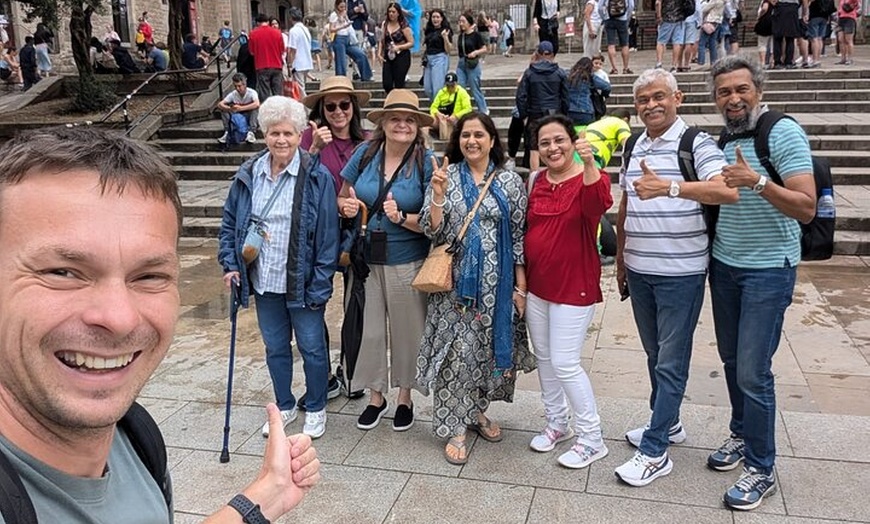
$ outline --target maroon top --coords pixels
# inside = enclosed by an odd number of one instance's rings
[[[336,195],[340,190],[343,180],[340,175],[341,171],[350,158],[357,144],[350,139],[339,139],[333,135],[333,140],[322,149],[319,153],[321,162],[328,170],[332,175],[335,183]],[[313,133],[310,127],[303,132],[300,141],[300,147],[307,152],[313,143]]]
[[[603,172],[598,182],[587,186],[583,184],[583,173],[557,185],[549,183],[545,170],[539,173],[530,192],[527,216],[527,230],[524,243],[528,291],[549,302],[578,306],[588,306],[603,300],[600,284],[601,267],[597,244],[598,225],[601,217],[613,203],[608,175]]]

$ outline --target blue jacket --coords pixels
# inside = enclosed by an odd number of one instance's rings
[[[599,90],[605,97],[609,96],[611,92],[611,85],[603,79],[598,76],[593,74],[589,82],[579,81],[575,84],[568,82],[569,101],[568,113],[569,115],[577,113],[594,114],[590,93],[592,88]]]
[[[295,191],[294,208],[292,212],[290,242],[287,264],[287,282],[286,299],[288,308],[322,307],[331,297],[333,290],[333,276],[336,270],[339,252],[339,229],[337,205],[333,178],[326,168],[316,159],[299,149],[297,154],[302,155]],[[253,289],[242,256],[243,243],[252,212],[253,167],[256,161],[268,151],[263,151],[243,163],[234,177],[224,207],[219,239],[218,260],[224,272],[239,271],[241,278],[241,295],[242,307],[247,307]]]

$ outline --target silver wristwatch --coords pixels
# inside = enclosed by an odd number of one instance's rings
[[[668,194],[668,198],[675,198],[679,196],[681,187],[678,181],[673,180],[670,183]]]
[[[759,178],[755,185],[751,189],[757,194],[762,193],[766,186],[768,178],[763,175],[759,175]]]

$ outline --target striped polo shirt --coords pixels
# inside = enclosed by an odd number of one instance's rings
[[[713,255],[717,260],[734,267],[751,269],[782,268],[787,262],[792,268],[799,263],[801,256],[800,238],[801,234],[799,222],[783,214],[764,198],[748,188],[740,187],[738,203],[720,206],[720,211],[713,248]],[[813,175],[811,152],[807,136],[799,124],[789,119],[781,119],[772,128],[769,138],[770,160],[783,180],[796,175]],[[743,138],[728,143],[725,148],[726,158],[735,162],[735,147],[740,144],[743,157],[757,173],[768,176],[767,172],[757,159],[753,138]]]
[[[666,276],[697,274],[705,273],[708,265],[708,239],[701,206],[697,201],[680,198],[659,197],[642,201],[634,190],[633,182],[642,176],[640,161],[645,159],[647,166],[661,178],[668,180],[684,181],[679,168],[678,153],[680,138],[688,126],[680,117],[662,136],[651,140],[644,131],[633,148],[630,164],[620,172],[620,184],[627,199],[624,258],[626,267],[637,273]],[[702,132],[695,138],[693,146],[695,170],[700,180],[704,181],[720,174],[726,163],[724,155],[710,135]]]

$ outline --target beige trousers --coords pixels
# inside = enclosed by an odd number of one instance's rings
[[[416,388],[416,365],[424,328],[427,305],[427,295],[412,288],[411,283],[422,265],[424,260],[414,262],[392,266],[382,265],[371,265],[371,273],[365,283],[366,297],[364,313],[364,324],[360,352],[352,384],[354,388],[367,388],[385,394],[391,387]]]

